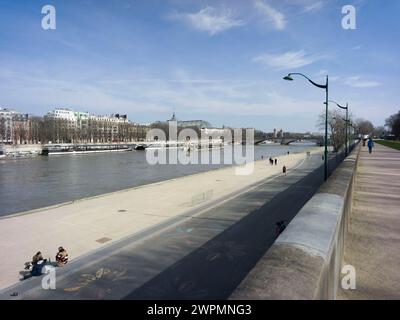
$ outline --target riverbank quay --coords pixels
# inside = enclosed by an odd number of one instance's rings
[[[331,175],[328,179],[302,208],[275,242],[243,280],[229,298],[235,300],[249,299],[284,300],[297,300],[301,299],[310,300],[337,299],[341,276],[340,273],[342,269],[344,244],[346,240],[348,226],[351,213],[355,177],[360,146],[358,145],[354,150]]]
[[[400,256],[400,151],[376,144],[370,154],[366,146],[359,146],[357,155],[353,152],[300,211],[266,254],[232,294],[231,299],[337,299],[341,300],[400,299],[400,274],[399,270]]]
[[[45,257],[53,258],[59,245],[63,245],[67,249],[72,259],[111,243],[126,236],[139,232],[195,209],[239,191],[246,187],[281,173],[281,166],[272,166],[263,161],[256,161],[253,174],[246,176],[235,175],[235,167],[225,168],[175,179],[131,189],[51,207],[18,214],[0,219],[0,247],[3,252],[8,252],[8,259],[1,261],[0,266],[4,271],[0,279],[0,287],[3,288],[18,281],[18,273],[26,262],[40,249]],[[306,157],[306,152],[298,154],[292,154],[278,157],[278,163],[284,162],[290,171],[303,161]],[[320,153],[320,149],[312,152]]]

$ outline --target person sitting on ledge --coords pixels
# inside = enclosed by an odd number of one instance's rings
[[[47,263],[47,259],[43,259],[43,258],[41,259],[36,261],[35,265],[34,263],[31,272],[31,276],[41,276],[43,273],[43,269]]]
[[[60,246],[58,249],[58,253],[56,255],[56,260],[57,266],[62,267],[66,265],[68,261],[68,254],[66,250],[62,247]]]
[[[32,264],[32,266],[36,265],[39,261],[43,260],[43,257],[40,251],[38,252],[33,256],[31,264]]]

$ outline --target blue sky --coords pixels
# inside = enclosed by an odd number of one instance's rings
[[[257,128],[270,131],[275,127],[293,131],[315,131],[318,114],[323,111],[324,92],[300,78],[292,82],[283,81],[282,77],[289,72],[303,72],[322,84],[327,73],[330,78],[330,97],[340,103],[349,102],[353,116],[369,119],[376,125],[381,125],[387,117],[400,109],[397,96],[400,88],[398,84],[400,43],[400,1],[396,0],[232,0],[228,1],[154,0],[67,0],[60,1],[12,0],[0,0],[0,106],[40,115],[57,106],[99,114],[126,113],[132,121],[145,122],[168,119],[174,110],[179,119],[205,119],[217,126],[226,125]],[[344,30],[341,25],[343,5],[353,4],[357,11],[357,30]],[[41,8],[47,4],[55,5],[58,24],[56,30],[43,30]]]

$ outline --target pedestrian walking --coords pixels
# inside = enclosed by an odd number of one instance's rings
[[[274,160],[275,164],[276,166],[277,164],[277,159]]]
[[[369,152],[371,155],[372,151],[372,150],[374,146],[374,142],[371,137],[368,139],[368,144],[367,144],[368,146]]]
[[[284,165],[282,169],[283,172],[286,177],[286,175],[287,169],[285,165]]]

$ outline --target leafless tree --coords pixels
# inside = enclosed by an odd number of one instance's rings
[[[374,130],[374,126],[373,125],[370,121],[363,119],[358,119],[355,121],[356,127],[356,132],[363,135],[370,135],[372,134]]]
[[[339,151],[341,147],[345,144],[346,128],[346,122],[342,113],[338,110],[328,111],[328,131],[330,131],[330,142],[333,147],[334,151],[335,152]],[[320,129],[325,129],[325,113],[321,113],[318,119],[318,123],[317,124]]]
[[[391,131],[392,134],[398,139],[400,139],[400,111],[397,112],[397,113],[391,116],[387,119],[386,120],[386,126],[388,126]]]

